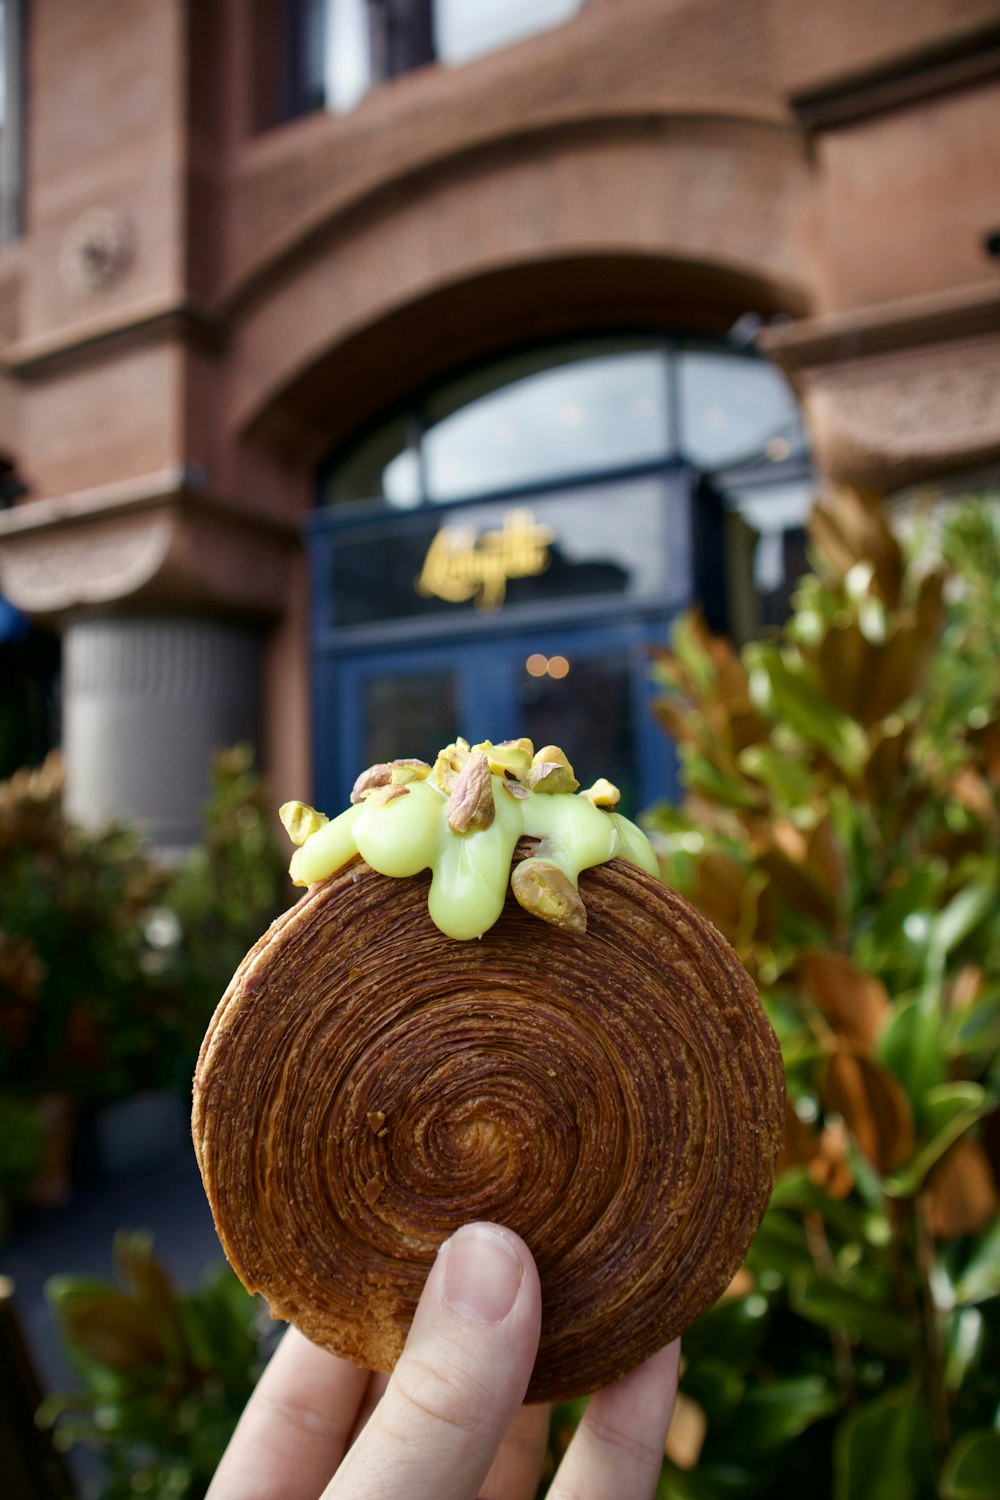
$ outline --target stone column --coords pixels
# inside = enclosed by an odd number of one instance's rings
[[[68,622],[64,634],[63,681],[63,739],[67,772],[66,805],[69,816],[94,827],[112,820],[128,820],[154,841],[166,858],[178,856],[198,839],[212,753],[241,741],[256,743],[258,730],[260,633],[249,625],[202,617],[114,615]]]

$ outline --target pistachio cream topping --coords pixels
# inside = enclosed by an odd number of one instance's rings
[[[420,760],[403,760],[372,766],[356,779],[348,809],[330,821],[299,801],[284,804],[279,816],[296,848],[289,870],[296,885],[307,886],[331,876],[357,854],[380,875],[406,878],[429,868],[432,874],[427,906],[433,922],[450,938],[465,940],[479,937],[499,919],[509,884],[521,907],[541,919],[580,933],[586,929],[586,913],[577,887],[580,871],[619,856],[656,876],[659,866],[646,834],[615,810],[620,795],[604,777],[582,792],[566,755],[555,745],[535,751],[530,739],[473,745],[460,738],[439,753],[433,767]],[[511,868],[515,847],[522,837],[537,841],[531,854]]]

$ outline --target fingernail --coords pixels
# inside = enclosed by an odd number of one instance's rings
[[[513,1248],[495,1231],[484,1225],[471,1225],[462,1227],[447,1244],[444,1290],[445,1302],[459,1315],[472,1321],[496,1325],[505,1318],[513,1306],[522,1279],[523,1267]]]

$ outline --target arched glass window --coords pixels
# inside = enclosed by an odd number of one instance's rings
[[[670,340],[648,337],[579,340],[519,353],[444,382],[403,411],[380,423],[339,457],[326,474],[322,502],[373,501],[399,508],[445,503],[538,488],[583,477],[683,461],[709,475],[739,474],[741,484],[751,482],[760,470],[772,485],[786,464],[803,464],[808,449],[796,401],[779,371],[752,353],[704,340]]]

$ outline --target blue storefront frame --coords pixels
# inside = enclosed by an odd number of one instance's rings
[[[454,732],[494,740],[525,732],[518,719],[516,686],[529,653],[585,661],[596,654],[618,653],[625,679],[618,700],[631,717],[630,742],[634,758],[630,811],[634,813],[659,799],[675,797],[676,761],[673,747],[653,716],[652,648],[666,643],[672,622],[685,607],[721,583],[722,562],[719,535],[704,523],[708,508],[698,493],[699,476],[687,466],[675,464],[506,496],[401,514],[382,506],[330,507],[313,513],[304,528],[310,561],[314,795],[319,807],[342,806],[355,776],[366,763],[365,701],[381,676],[436,681],[446,672],[453,678]],[[546,518],[559,518],[571,544],[574,524],[588,506],[602,521],[606,535],[625,544],[624,525],[637,517],[659,527],[661,557],[640,560],[644,583],[630,592],[544,596],[545,578],[536,597],[518,598],[493,611],[434,604],[433,612],[383,616],[377,596],[378,554],[390,560],[394,549],[421,523],[434,528],[466,521],[493,504],[531,506]],[[359,589],[343,558],[368,559],[371,547],[376,571]],[[347,621],[337,579],[365,603],[365,588],[371,595],[370,618],[360,620],[357,597]],[[390,747],[400,757],[416,752],[404,736]]]

